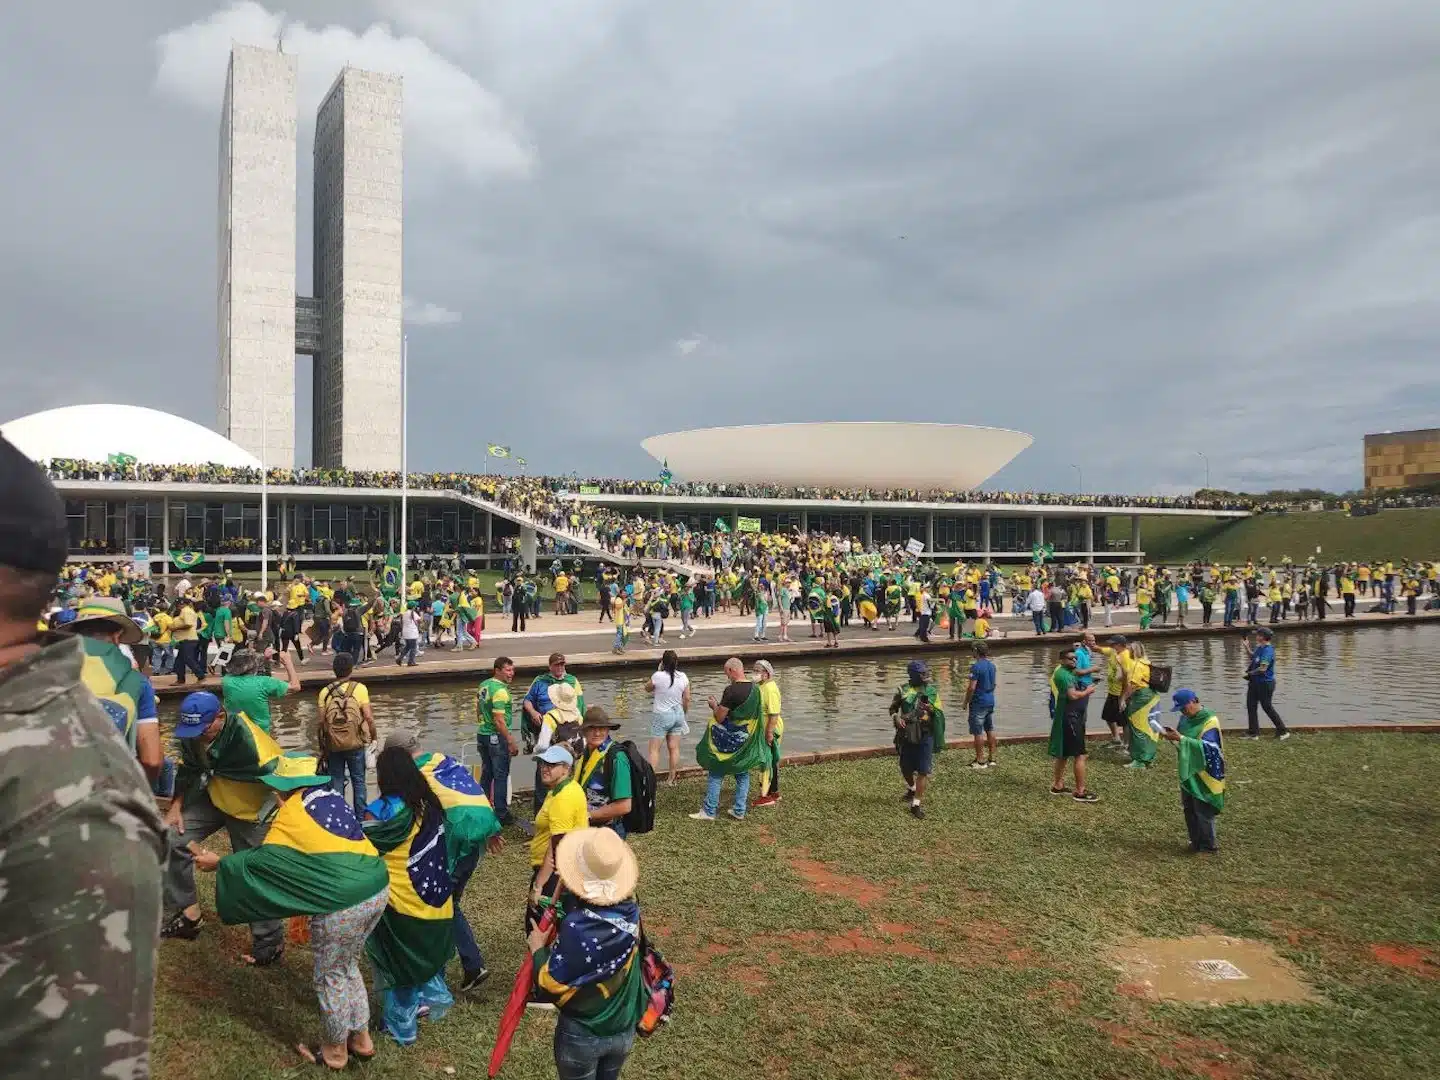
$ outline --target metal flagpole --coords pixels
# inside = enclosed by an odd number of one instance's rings
[[[401,494],[401,531],[400,546],[401,568],[400,591],[403,604],[408,597],[407,586],[408,495],[408,335],[402,335],[401,376],[401,471],[402,475]]]
[[[261,474],[260,535],[260,590],[263,594],[267,591],[268,577],[268,479],[267,456],[267,425],[264,390],[263,383],[260,390],[261,420]]]

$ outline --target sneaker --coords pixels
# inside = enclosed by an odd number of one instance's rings
[[[489,978],[491,972],[486,968],[482,967],[472,971],[464,972],[458,988],[463,992],[467,992],[475,990]]]
[[[1278,738],[1281,742],[1290,738],[1292,733],[1288,731],[1286,731],[1279,734]]]
[[[1146,762],[1132,761],[1129,763],[1122,767],[1124,768],[1134,770],[1144,770],[1148,767]]]
[[[1049,789],[1049,793],[1056,796],[1061,796],[1070,793],[1070,788],[1062,786],[1058,788],[1054,787]]]
[[[161,926],[160,935],[162,939],[196,940],[199,936],[204,923],[203,913],[200,918],[192,920],[182,910],[177,912]]]
[[[1078,802],[1087,803],[1095,803],[1099,801],[1099,796],[1090,790],[1083,792],[1078,792],[1073,795],[1073,799]]]
[[[923,808],[919,803],[913,803],[910,807],[910,814],[917,819],[923,819],[925,815]]]
[[[1242,737],[1248,741],[1258,741],[1260,737],[1258,734],[1247,733]]]
[[[970,767],[974,770],[984,770],[989,767],[983,760],[977,759],[970,764]]]
[[[745,818],[745,813],[738,813],[732,808],[726,809],[726,815],[732,819],[739,821],[743,821]]]
[[[909,803],[914,799],[915,793],[913,789],[907,789],[902,796],[902,801]]]
[[[778,804],[781,800],[781,796],[777,794],[772,794],[757,798],[753,804],[753,807],[772,807]]]
[[[986,767],[989,768],[998,768],[998,763],[993,757],[988,760]]]
[[[551,1002],[528,1001],[526,1005],[526,1009],[542,1011],[549,1011],[554,1012],[556,1008]]]
[[[688,815],[689,819],[699,821],[712,822],[716,820],[714,816],[707,813],[703,810]]]

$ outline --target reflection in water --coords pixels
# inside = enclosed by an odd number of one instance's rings
[[[1434,677],[1435,658],[1440,651],[1440,625],[1414,625],[1311,633],[1284,627],[1276,638],[1279,685],[1275,704],[1288,723],[1435,722],[1440,716],[1440,680]],[[905,680],[906,654],[895,653],[878,660],[844,659],[776,663],[776,674],[783,696],[787,752],[881,745],[892,738],[886,710],[895,688]],[[380,732],[401,728],[416,731],[423,746],[472,757],[476,680],[375,687],[371,695]],[[1175,666],[1174,685],[1194,687],[1228,727],[1244,723],[1245,651],[1239,635],[1147,643],[1151,659]],[[997,727],[1002,735],[1048,731],[1045,709],[1048,679],[1059,649],[998,650]],[[645,745],[650,718],[645,670],[631,670],[610,675],[582,677],[588,704],[602,704],[624,725],[621,736]],[[951,737],[964,736],[964,721],[958,714],[971,656],[967,651],[926,656],[951,716]],[[275,735],[286,748],[302,747],[314,723],[315,698],[309,694],[275,703]],[[692,722],[704,722],[706,697],[720,694],[725,682],[719,662],[692,669]],[[1098,700],[1090,709],[1092,731],[1100,726]],[[515,686],[516,701],[526,687]]]

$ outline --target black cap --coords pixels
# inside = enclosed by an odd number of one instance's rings
[[[0,435],[0,566],[57,575],[67,561],[68,537],[64,503],[43,469]]]

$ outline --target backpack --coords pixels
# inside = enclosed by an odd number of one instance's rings
[[[362,632],[362,624],[361,615],[357,607],[351,606],[346,608],[342,618],[342,629],[347,634],[358,634]]]
[[[657,785],[654,769],[646,755],[641,752],[633,740],[627,740],[611,746],[604,763],[607,790],[613,782],[614,758],[623,752],[629,762],[632,790],[630,811],[623,818],[627,834],[640,834],[652,832],[654,824]]]
[[[336,680],[327,687],[328,692],[319,725],[319,740],[322,751],[342,752],[362,749],[365,745],[363,730],[363,707],[354,696],[354,683],[349,680]]]

